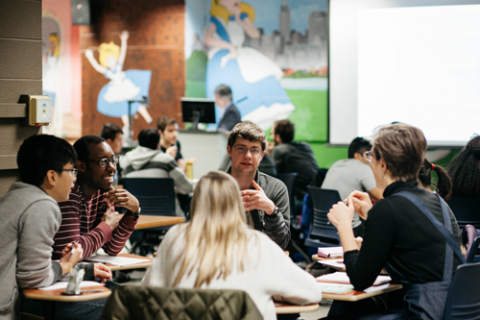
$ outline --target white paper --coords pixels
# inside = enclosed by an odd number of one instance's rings
[[[343,294],[351,291],[355,289],[354,288],[353,286],[349,284],[342,284],[324,283],[319,283],[321,289],[323,293],[339,294]]]
[[[343,247],[339,246],[340,247],[329,247],[323,248],[325,247],[319,247],[317,252],[318,254],[318,256],[326,258],[331,256],[332,257],[342,257],[343,255]]]
[[[57,282],[51,286],[39,288],[41,290],[51,290],[62,289],[66,289],[68,284],[68,281],[64,281],[60,282]],[[93,281],[82,281],[81,285],[80,286],[81,288],[84,287],[101,286],[99,285],[104,286],[101,283]]]
[[[332,282],[338,282],[350,284],[350,280],[346,272],[336,272],[330,274],[324,275],[317,278],[317,280]],[[378,275],[373,285],[374,286],[378,286],[382,284],[391,282],[391,278],[390,276]]]
[[[333,260],[322,260],[317,262],[320,263],[324,265],[330,266],[339,269],[344,269],[346,268],[344,263],[343,260],[344,259],[337,259]]]
[[[115,265],[119,266],[123,266],[135,264],[143,262],[147,262],[151,260],[147,259],[129,258],[124,257],[114,256],[92,256],[86,259],[85,260],[85,261],[102,263]]]
[[[390,283],[384,283],[386,284],[376,286],[372,286],[368,288],[367,288],[363,291],[368,293],[371,292],[379,291],[385,289],[390,286]]]

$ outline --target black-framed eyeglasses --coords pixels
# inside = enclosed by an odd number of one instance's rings
[[[373,153],[371,151],[367,151],[368,152],[365,152],[366,159],[368,162],[372,162],[371,161],[373,157]]]
[[[63,169],[60,171],[69,171],[73,177],[77,177],[78,173],[78,169],[74,168],[70,169]]]
[[[250,149],[243,146],[233,146],[234,149],[240,154],[246,154],[248,150],[249,151],[250,151],[252,155],[257,156],[261,155],[263,151],[262,149],[256,148]]]
[[[109,163],[114,166],[115,166],[118,164],[119,160],[119,156],[116,155],[111,158],[104,158],[96,160],[90,159],[88,160],[91,162],[95,162],[101,167],[107,167],[107,166]]]

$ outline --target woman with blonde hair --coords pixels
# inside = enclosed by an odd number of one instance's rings
[[[248,293],[265,319],[276,319],[275,309],[272,298],[273,295],[280,297],[284,300],[299,304],[319,302],[322,296],[320,288],[313,277],[295,265],[285,254],[282,249],[265,235],[248,227],[238,185],[230,175],[220,172],[210,172],[200,180],[195,190],[191,205],[191,222],[175,226],[170,229],[159,247],[157,254],[141,285],[160,287],[227,289],[242,290]]]

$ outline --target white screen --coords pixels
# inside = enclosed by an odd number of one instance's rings
[[[377,126],[397,121],[417,126],[424,132],[430,146],[450,146],[463,145],[476,133],[480,133],[480,4],[471,4],[478,1],[468,1],[469,5],[445,5],[449,2],[457,4],[461,1],[331,0],[330,13],[330,51],[330,144],[348,144],[355,136],[370,136]]]

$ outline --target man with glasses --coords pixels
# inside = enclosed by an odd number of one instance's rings
[[[361,137],[357,137],[350,144],[348,150],[348,159],[340,160],[334,163],[327,173],[321,187],[324,189],[329,189],[338,190],[341,198],[346,199],[352,191],[358,190],[368,192],[371,198],[375,201],[384,198],[381,192],[376,186],[376,182],[372,171],[369,165],[369,156],[372,145],[369,141]],[[364,227],[357,213],[355,213],[352,224],[354,230],[355,236],[363,236]]]
[[[263,232],[267,235],[282,248],[285,249],[290,239],[290,213],[288,193],[285,184],[279,180],[258,171],[258,167],[264,155],[267,141],[265,134],[261,128],[252,123],[239,123],[231,130],[228,140],[227,151],[232,163],[231,167],[228,171],[236,180],[240,188],[245,210],[247,215],[247,223],[253,228]]]
[[[117,255],[123,248],[130,235],[134,230],[140,211],[139,201],[125,189],[114,189],[112,186],[118,160],[112,149],[104,139],[98,136],[89,135],[81,138],[73,144],[78,156],[76,167],[79,171],[77,180],[68,200],[59,204],[62,214],[62,222],[60,228],[55,237],[54,251],[53,255],[54,259],[61,257],[62,251],[69,243],[76,242],[81,244],[84,250],[84,258],[89,257],[101,248],[109,255]],[[114,206],[126,208],[127,210],[122,219],[115,210]]]

